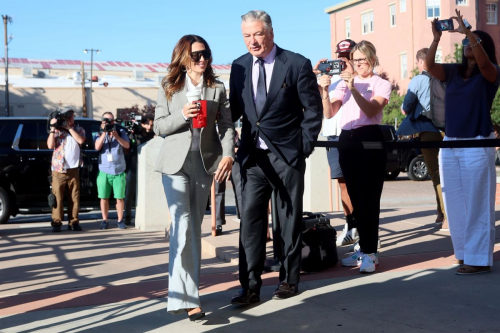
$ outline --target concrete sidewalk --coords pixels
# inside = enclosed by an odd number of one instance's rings
[[[233,215],[228,215],[223,236],[211,238],[208,214],[203,224],[203,254],[200,290],[203,308],[207,313],[206,320],[194,324],[184,315],[176,316],[166,313],[167,300],[168,243],[163,232],[143,232],[134,229],[120,230],[114,226],[108,230],[98,230],[98,215],[89,214],[82,222],[84,231],[53,234],[47,224],[31,221],[0,226],[0,332],[238,332],[325,332],[500,332],[498,312],[500,305],[500,270],[496,265],[491,273],[474,276],[456,276],[452,265],[453,253],[449,234],[433,229],[435,207],[422,204],[429,196],[422,195],[423,201],[414,206],[391,207],[401,203],[392,196],[382,210],[380,230],[382,246],[377,274],[360,275],[358,270],[338,266],[322,272],[302,275],[299,295],[289,300],[275,301],[269,300],[278,281],[276,273],[265,273],[260,303],[249,307],[230,306],[229,301],[239,287],[237,272],[238,223]],[[333,213],[328,217],[339,232],[344,221],[340,213]],[[347,252],[347,246],[338,249],[340,259]],[[500,261],[500,246],[495,248],[495,260]],[[272,251],[268,243],[268,255]]]

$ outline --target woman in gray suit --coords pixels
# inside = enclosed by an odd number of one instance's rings
[[[158,94],[158,102],[155,112],[154,133],[165,138],[154,169],[163,174],[162,181],[172,220],[170,232],[169,265],[168,311],[174,314],[187,313],[192,321],[203,318],[205,314],[201,309],[198,289],[201,263],[201,225],[213,178],[220,182],[224,181],[229,177],[234,159],[234,127],[224,85],[217,80],[211,66],[212,60],[210,48],[204,39],[195,35],[186,35],[179,40],[173,52],[168,74],[164,78]],[[207,101],[207,119],[205,128],[193,128],[192,118],[197,117],[200,110],[195,102],[188,103],[186,95],[198,91],[202,99]]]

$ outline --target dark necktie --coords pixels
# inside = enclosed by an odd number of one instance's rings
[[[257,85],[256,97],[255,101],[257,114],[260,115],[261,111],[262,111],[267,97],[266,82],[266,77],[264,65],[264,60],[259,58],[257,61],[258,61],[259,65],[259,75]]]

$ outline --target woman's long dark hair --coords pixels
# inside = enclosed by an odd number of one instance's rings
[[[184,35],[177,43],[173,51],[171,62],[168,68],[168,74],[163,79],[161,84],[164,90],[167,99],[171,100],[173,94],[181,90],[184,86],[186,77],[185,73],[191,61],[191,47],[193,43],[198,42],[204,44],[206,50],[211,50],[208,44],[202,37],[195,35]],[[207,87],[214,87],[216,78],[212,66],[212,58],[207,59],[207,65],[203,74],[204,82]]]
[[[489,60],[494,64],[498,64],[497,61],[494,41],[490,35],[486,32],[480,30],[476,30],[472,33],[476,35],[482,40],[481,45],[485,51],[488,56]],[[466,72],[468,68],[468,60],[462,51],[462,61],[459,70],[461,76],[464,77]],[[473,76],[479,73],[479,69],[477,63],[472,71],[470,76]],[[471,44],[475,44],[475,41],[470,41]]]

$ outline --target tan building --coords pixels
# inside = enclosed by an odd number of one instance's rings
[[[78,116],[83,116],[83,94],[81,73],[81,62],[70,60],[43,60],[19,58],[9,58],[9,94],[10,116],[46,116],[59,107],[73,106]],[[137,103],[140,109],[144,105],[155,104],[160,82],[167,73],[168,63],[136,63],[112,61],[94,61],[92,75],[94,79],[92,83],[92,103],[90,97],[90,62],[85,62],[85,89],[88,112],[87,117],[97,119],[106,111],[110,111],[117,115],[118,110],[131,107]],[[5,80],[4,73],[5,63],[4,59],[0,59],[0,116],[5,116]],[[219,79],[225,83],[228,89],[230,66],[220,65],[213,65]]]
[[[334,55],[336,45],[341,39],[349,38],[355,41],[368,40],[375,45],[381,66],[377,68],[377,72],[386,72],[390,80],[396,81],[400,87],[400,92],[405,92],[410,80],[411,72],[415,65],[415,54],[419,49],[430,46],[433,38],[431,30],[431,21],[436,17],[446,19],[455,16],[455,8],[458,8],[475,30],[485,30],[496,40],[497,56],[500,55],[500,42],[497,38],[500,34],[500,27],[498,23],[498,0],[349,0],[325,9],[325,13],[329,14],[330,20],[332,57]],[[443,32],[436,56],[438,62],[444,62],[446,57],[455,51],[455,44],[461,45],[463,34]]]

